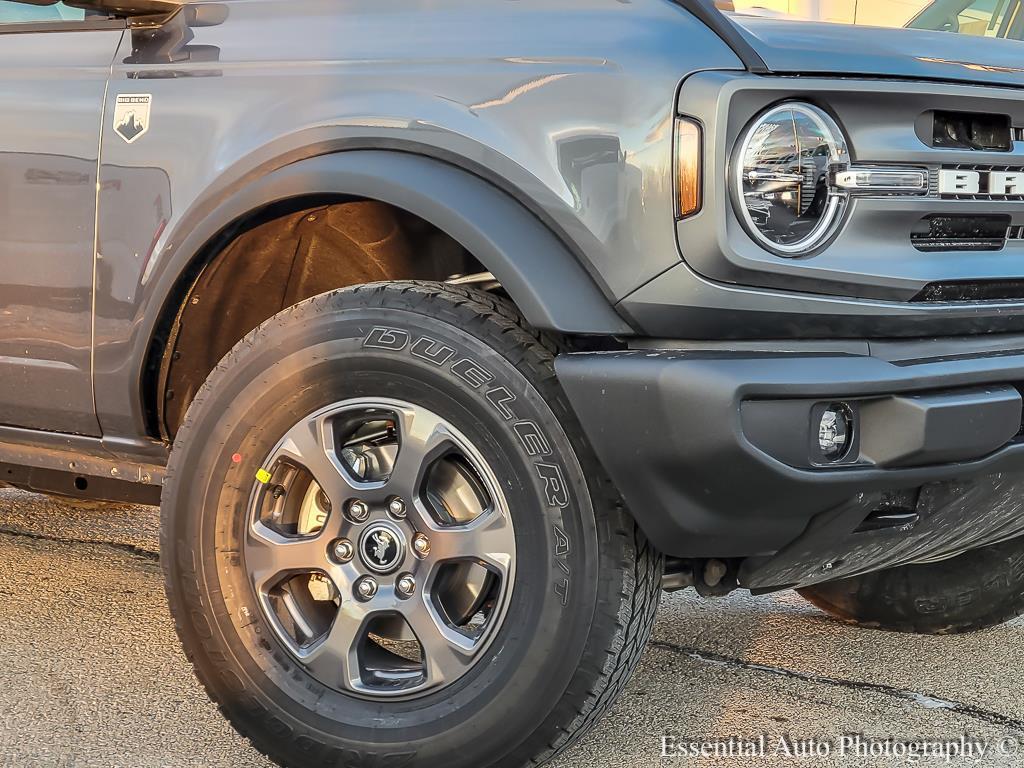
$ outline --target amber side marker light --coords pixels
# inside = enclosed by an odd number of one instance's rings
[[[701,192],[702,170],[702,139],[701,128],[697,123],[679,118],[676,125],[677,202],[677,214],[682,218],[694,215],[701,210],[702,202]]]

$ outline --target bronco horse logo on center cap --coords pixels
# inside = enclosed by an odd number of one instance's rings
[[[368,529],[362,540],[362,558],[366,565],[373,570],[383,573],[390,571],[398,565],[403,555],[403,548],[400,536],[388,527],[381,524]]]
[[[390,558],[389,551],[394,543],[391,535],[385,531],[379,531],[373,534],[374,549],[373,555],[382,566],[387,564]]]
[[[132,144],[148,132],[150,125],[150,117],[152,101],[152,94],[120,94],[116,99],[113,120],[113,129],[127,144]]]

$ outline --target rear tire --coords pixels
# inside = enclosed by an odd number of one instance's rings
[[[553,372],[553,342],[531,331],[512,307],[484,293],[431,283],[391,283],[357,287],[318,296],[280,313],[243,339],[221,363],[197,395],[175,440],[163,493],[161,540],[168,598],[180,638],[200,680],[234,726],[260,751],[287,767],[363,765],[478,768],[543,764],[579,739],[614,702],[641,656],[655,618],[663,562],[618,502],[590,452]],[[266,491],[253,479],[297,420],[358,398],[378,398],[428,409],[470,442],[495,478],[513,524],[515,569],[503,614],[472,666],[439,686],[390,697],[385,689],[349,690],[346,684],[376,679],[361,664],[370,639],[355,640],[341,658],[365,677],[342,675],[340,685],[304,660],[301,632],[293,648],[252,575],[251,534]],[[325,560],[322,569],[334,583],[337,605],[350,605],[337,562]],[[380,592],[366,600],[367,610],[398,587],[397,574],[379,574]],[[382,434],[398,433],[398,458],[407,444],[400,417]],[[421,643],[422,677],[409,677],[429,684],[430,650]],[[386,503],[371,520],[403,528],[409,520],[387,519]],[[341,503],[332,498],[320,534],[328,530]],[[347,569],[372,556],[360,547]],[[345,531],[360,524],[338,518]],[[325,490],[336,481],[314,477]],[[498,597],[484,604],[494,612]]]
[[[813,604],[840,620],[861,626],[899,632],[938,635],[970,632],[997,626],[1024,614],[1024,537],[970,551],[953,559],[933,563],[903,566],[800,589],[799,593]]]

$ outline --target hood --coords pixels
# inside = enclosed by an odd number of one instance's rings
[[[746,40],[763,59],[770,71],[782,74],[833,74],[959,81],[981,84],[1024,87],[1024,42],[941,32],[808,22],[728,14]]]

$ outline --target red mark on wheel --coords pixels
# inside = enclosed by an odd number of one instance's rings
[[[236,464],[237,464],[241,462],[243,457],[240,453],[234,453],[232,457],[232,462]]]

